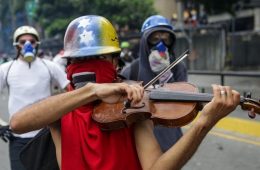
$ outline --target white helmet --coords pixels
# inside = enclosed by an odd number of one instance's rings
[[[18,42],[18,38],[22,35],[26,34],[30,34],[34,36],[35,36],[35,37],[37,40],[37,44],[40,44],[40,40],[39,35],[35,28],[34,28],[30,26],[22,26],[18,28],[17,28],[14,33],[13,38],[13,44],[14,46],[18,45],[17,40]]]

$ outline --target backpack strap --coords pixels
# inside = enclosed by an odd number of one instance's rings
[[[53,93],[52,86],[53,82],[52,78],[53,80],[53,77],[49,68],[46,63],[43,59],[39,58],[41,62],[45,65],[48,71],[50,78],[50,83],[51,93]]]
[[[43,59],[39,58],[40,60],[46,67],[50,76],[52,82],[52,75],[50,70],[46,63]]]
[[[5,79],[6,85],[8,89],[9,92],[8,76],[10,71],[10,70],[14,62],[13,60],[12,62],[8,68]]]

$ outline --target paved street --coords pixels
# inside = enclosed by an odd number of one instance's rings
[[[260,135],[259,131],[260,127],[260,115],[254,120],[248,119],[247,112],[237,108],[231,115],[220,122],[210,133],[204,140],[202,144],[199,148],[197,152],[183,169],[184,170],[246,170],[260,170]],[[251,92],[253,97],[260,99],[260,78],[230,77],[225,77],[225,85],[231,86],[237,90],[242,94],[246,92]],[[201,87],[205,88],[205,92],[210,93],[210,84],[214,83],[219,84],[220,82],[220,77],[216,76],[203,76],[189,75],[189,81]]]
[[[239,108],[229,116],[220,122],[207,136],[200,147],[197,152],[183,169],[184,170],[260,170],[260,130],[260,115],[254,120],[248,119],[247,113]],[[241,92],[241,94],[247,91],[251,91],[253,97],[257,97],[260,98],[260,78],[241,78],[227,77],[225,81],[227,85],[229,85]],[[210,84],[214,83],[219,84],[220,80],[219,78],[212,76],[193,76],[189,76],[189,82],[193,83],[201,87],[205,88],[206,92],[210,92]],[[8,151],[8,145],[0,140],[0,170],[10,170],[9,166]],[[7,121],[7,102],[6,91],[0,95],[0,117]],[[184,133],[190,127],[186,125],[183,129]]]

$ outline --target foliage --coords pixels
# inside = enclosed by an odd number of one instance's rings
[[[147,17],[156,13],[153,7],[153,0],[130,0],[132,1],[126,0],[71,0],[39,0],[37,15],[36,21],[43,27],[48,36],[54,36],[57,34],[64,34],[66,28],[70,21],[79,16],[91,14],[96,15],[100,15],[105,17],[115,24],[119,25],[119,27],[129,26],[130,29],[140,29],[142,23]]]

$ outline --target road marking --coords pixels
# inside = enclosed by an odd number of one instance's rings
[[[247,120],[239,118],[231,117],[226,117],[217,123],[215,127],[218,128],[230,131],[238,132],[238,133],[247,135],[255,137],[260,137],[260,122],[259,122],[252,120]]]
[[[241,142],[255,145],[260,146],[260,142],[259,142],[252,140],[246,139],[241,137],[237,137],[232,135],[228,135],[223,133],[212,131],[210,131],[209,134],[216,136],[218,136],[224,138],[233,140]]]
[[[260,146],[260,122],[253,120],[247,120],[235,117],[229,117],[231,116],[227,117],[226,117],[219,121],[209,133],[211,135],[212,135],[224,138],[241,142],[255,145]],[[188,125],[183,128],[189,128],[190,125]]]

